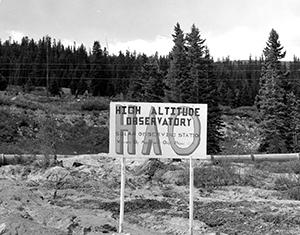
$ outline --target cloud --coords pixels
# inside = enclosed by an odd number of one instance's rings
[[[228,56],[232,59],[248,59],[250,55],[260,57],[266,41],[268,37],[268,32],[264,32],[260,30],[248,28],[249,27],[236,27],[222,34],[215,35],[212,33],[208,33],[207,40],[207,44],[212,56],[216,59]]]
[[[21,40],[25,35],[23,32],[14,30],[9,30],[11,31],[7,31],[8,36],[14,41],[20,42]]]
[[[211,27],[207,37],[207,43],[210,50],[215,59],[225,57],[229,55],[231,59],[248,59],[249,55],[256,56],[261,56],[270,32],[273,27],[278,32],[280,41],[287,52],[287,54],[284,60],[291,60],[294,54],[299,55],[300,53],[300,32],[296,29],[300,22],[300,17],[298,13],[300,9],[300,1],[294,0],[275,0],[268,0],[264,1],[256,0],[251,1],[246,1],[247,5],[242,8],[235,14],[230,15],[226,13],[226,18],[222,15],[225,23],[229,26],[226,30],[217,30],[215,27]]]
[[[173,45],[172,39],[167,37],[161,36],[157,35],[154,40],[146,40],[138,39],[125,42],[116,41],[112,43],[109,43],[109,48],[108,48],[110,53],[117,54],[120,52],[118,51],[124,51],[128,50],[132,52],[135,51],[138,53],[144,53],[148,55],[154,55],[157,51],[160,55],[164,55],[168,54],[171,50]]]
[[[64,38],[64,39],[61,40],[61,43],[65,46],[73,46],[74,44],[74,40]]]
[[[292,60],[294,55],[300,55],[300,33],[296,30],[291,30],[283,24],[275,24],[275,28],[271,24],[264,27],[258,28],[252,28],[243,26],[241,27],[236,27],[224,33],[220,34],[212,33],[208,33],[207,40],[207,44],[212,56],[216,59],[228,56],[232,59],[240,59],[244,60],[248,59],[250,55],[254,58],[255,56],[259,58],[263,54],[263,50],[269,37],[269,33],[273,27],[279,34],[279,40],[284,48],[287,52],[287,54],[284,60]],[[296,22],[296,19],[293,21]]]

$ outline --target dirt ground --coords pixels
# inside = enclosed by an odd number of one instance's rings
[[[62,164],[49,167],[42,167],[37,164],[25,165],[10,165],[0,167],[0,234],[52,234],[117,234],[119,212],[120,168],[119,159],[108,158],[104,153],[98,156],[80,156],[62,159]],[[274,189],[274,180],[279,174],[266,174],[262,171],[257,169],[250,169],[253,185],[236,185],[216,187],[201,187],[195,188],[194,217],[194,234],[300,234],[300,201],[289,200],[283,192]],[[165,160],[161,163],[155,161],[149,162],[145,160],[135,161],[127,160],[126,167],[125,213],[124,233],[133,235],[168,234],[188,234],[188,212],[189,187],[184,183],[188,172],[188,163]],[[250,170],[248,166],[237,165],[236,168],[241,175]],[[196,162],[195,167],[204,163]]]

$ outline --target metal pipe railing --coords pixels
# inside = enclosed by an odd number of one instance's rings
[[[300,154],[298,153],[289,153],[285,154],[255,154],[235,155],[211,155],[211,160],[213,161],[224,160],[236,162],[241,162],[260,161],[276,161],[274,162],[287,161],[300,160]]]

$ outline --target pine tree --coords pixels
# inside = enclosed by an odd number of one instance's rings
[[[221,151],[220,143],[222,139],[222,134],[220,130],[222,126],[221,115],[221,111],[219,107],[217,87],[216,78],[214,71],[213,62],[212,58],[210,56],[208,48],[204,44],[206,39],[202,39],[198,28],[194,25],[192,25],[191,32],[187,36],[188,59],[189,63],[189,77],[187,81],[186,87],[185,94],[187,94],[186,101],[193,103],[204,103],[208,104],[208,120],[207,149],[209,154],[215,154]]]
[[[158,61],[157,57],[152,57],[145,63],[137,74],[130,87],[129,94],[131,101],[150,102],[162,102],[164,97],[164,89],[165,85],[164,85],[162,72],[160,70],[158,65]]]
[[[298,141],[299,143],[300,137],[300,104],[295,94],[296,90],[295,89],[295,81],[292,79],[290,79],[290,73],[289,71],[283,74],[281,82],[281,86],[284,90],[283,100],[286,107],[284,119],[285,123],[285,141],[287,148],[287,152],[299,152]]]
[[[217,87],[217,83],[216,76],[214,71],[213,60],[210,55],[209,51],[206,46],[204,54],[205,65],[206,78],[207,76],[206,83],[206,91],[205,89],[206,97],[206,101],[204,98],[204,102],[208,104],[208,116],[207,139],[207,148],[208,154],[215,154],[221,152],[221,142],[223,139],[223,134],[221,130],[223,126],[222,117],[221,119],[222,111],[219,106],[219,95]]]
[[[286,110],[285,125],[287,134],[286,135],[286,139],[287,151],[295,153],[295,152],[299,152],[300,148],[299,143],[300,145],[300,104],[295,95],[294,92],[290,91],[290,92],[286,94]]]
[[[187,41],[189,69],[189,76],[185,84],[185,96],[186,94],[185,100],[188,102],[199,103],[203,102],[204,98],[205,92],[204,91],[208,84],[207,83],[208,75],[206,72],[206,68],[208,60],[204,59],[204,54],[205,44],[204,46],[205,39],[201,38],[199,30],[195,25],[192,24],[191,33],[187,34]]]
[[[87,89],[88,88],[83,76],[82,76],[78,83],[78,84],[75,96],[78,97],[78,95],[83,95]]]
[[[93,46],[91,60],[91,66],[90,77],[94,79],[91,82],[91,88],[90,86],[93,95],[96,96],[103,95],[104,97],[105,93],[107,84],[106,70],[107,71],[106,65],[107,63],[107,56],[105,51],[101,49],[101,47],[99,41],[95,41]]]
[[[285,99],[285,91],[283,87],[283,80],[284,76],[281,68],[280,59],[285,58],[285,53],[279,41],[279,37],[276,31],[272,29],[266,46],[263,52],[265,59],[262,70],[260,80],[260,86],[259,93],[256,98],[256,104],[261,116],[260,130],[261,138],[260,151],[272,153],[283,153],[289,151],[287,136],[289,135],[288,130],[286,127],[286,119],[288,110]]]
[[[161,102],[163,101],[164,93],[164,88],[165,86],[163,81],[163,77],[162,73],[159,68],[157,58],[150,58],[148,63],[146,63],[143,67],[144,72],[145,74],[148,78],[145,84],[144,91],[145,89],[145,98],[144,96],[145,101],[150,102]]]
[[[172,35],[174,44],[175,44],[170,54],[170,67],[167,75],[166,84],[168,88],[166,93],[168,101],[181,103],[186,101],[187,97],[185,86],[188,82],[188,76],[189,78],[188,69],[187,50],[186,46],[186,42],[184,34],[180,27],[179,23],[177,23],[174,28],[175,33]]]
[[[143,65],[146,64],[147,58],[140,58],[140,60],[141,64],[135,69],[133,73],[132,78],[130,81],[128,92],[128,97],[130,101],[135,101],[140,102],[145,101],[144,96],[145,91],[144,89],[145,79],[146,79],[144,74],[143,74],[145,70],[143,69]]]
[[[69,86],[70,88],[71,94],[75,96],[76,96],[77,90],[77,84],[76,79],[72,79]]]

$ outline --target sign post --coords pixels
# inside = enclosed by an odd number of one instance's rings
[[[189,208],[189,234],[192,235],[193,233],[193,205],[194,199],[193,201],[194,191],[194,177],[193,164],[193,160],[191,156],[190,155],[189,163],[190,161],[189,171],[190,169],[190,174],[189,179],[190,177],[189,185],[190,189]]]
[[[123,155],[120,159],[121,167],[121,180],[120,197],[120,207],[119,224],[119,233],[122,233],[123,231],[124,212],[124,207],[125,183],[125,158]]]
[[[124,209],[125,175],[125,158],[176,158],[189,159],[190,180],[189,187],[190,194],[189,197],[189,234],[193,234],[193,206],[194,186],[193,159],[197,159],[206,158],[207,113],[207,104],[189,104],[167,103],[144,103],[122,102],[110,102],[110,118],[109,155],[120,157],[121,163],[121,177],[120,208],[119,233],[123,233]]]

